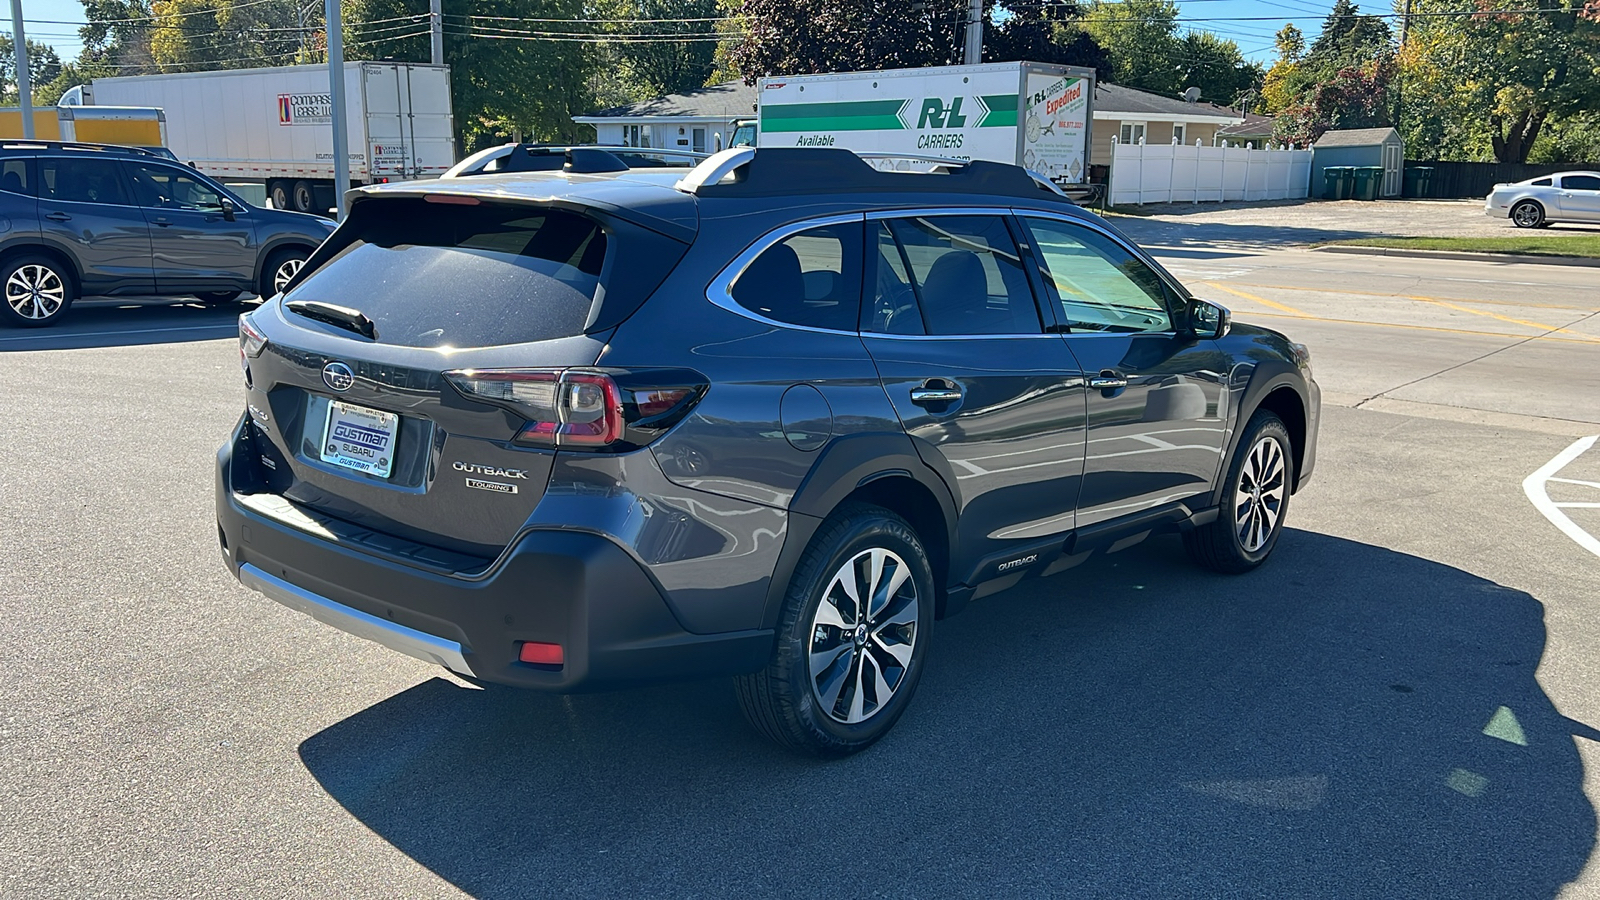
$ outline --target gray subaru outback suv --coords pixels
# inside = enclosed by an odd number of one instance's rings
[[[1132,242],[1016,167],[975,162],[922,174],[880,172],[847,151],[739,148],[720,153],[685,175],[536,173],[375,187],[353,192],[348,219],[277,297],[240,319],[245,412],[218,457],[216,502],[222,554],[242,583],[327,623],[483,682],[567,692],[678,678],[731,674],[750,722],[782,745],[829,756],[854,752],[883,736],[912,700],[935,620],[1025,580],[1055,574],[1158,531],[1178,530],[1197,563],[1225,573],[1251,570],[1274,550],[1290,500],[1313,468],[1320,399],[1304,348],[1193,296]]]

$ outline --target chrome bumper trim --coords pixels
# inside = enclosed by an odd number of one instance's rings
[[[474,674],[465,661],[461,644],[367,614],[296,586],[247,563],[239,568],[239,578],[242,584],[281,604],[348,633],[424,661],[437,664],[460,674],[470,676]]]

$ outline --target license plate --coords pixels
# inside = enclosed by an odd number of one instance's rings
[[[331,401],[321,451],[322,461],[382,478],[389,477],[392,467],[395,436],[398,429],[398,415],[338,401]]]

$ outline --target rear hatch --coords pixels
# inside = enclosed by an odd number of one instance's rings
[[[363,539],[382,548],[387,536],[479,557],[492,557],[515,536],[543,495],[559,441],[528,399],[549,403],[567,384],[566,369],[593,365],[611,332],[660,283],[684,252],[684,243],[582,203],[491,202],[455,194],[395,193],[357,199],[346,222],[286,291],[241,319],[241,358],[248,387],[251,438],[260,456],[260,492],[279,496],[303,512],[371,530]]]

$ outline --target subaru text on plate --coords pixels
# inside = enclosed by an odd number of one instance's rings
[[[367,188],[353,193],[348,219],[280,295],[240,320],[246,411],[218,457],[217,504],[222,553],[242,583],[325,622],[480,681],[561,692],[729,674],[751,723],[781,744],[824,755],[848,754],[880,738],[907,707],[928,654],[931,623],[984,596],[1166,530],[1181,531],[1192,557],[1212,570],[1246,572],[1273,552],[1291,496],[1312,471],[1320,401],[1304,348],[1193,296],[1130,241],[1016,166],[943,164],[929,174],[881,173],[847,151],[735,148],[679,175],[536,173]]]

